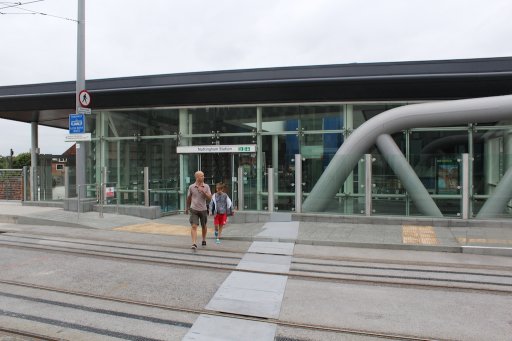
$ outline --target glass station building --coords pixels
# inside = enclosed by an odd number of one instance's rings
[[[162,213],[184,210],[184,196],[196,170],[203,170],[209,185],[225,181],[236,204],[238,187],[243,186],[244,197],[243,210],[268,211],[268,167],[274,171],[274,211],[302,211],[295,206],[295,154],[301,154],[302,193],[304,202],[344,141],[364,123],[388,110],[411,104],[512,94],[512,58],[500,58],[311,66],[189,73],[94,80],[88,80],[85,85],[91,96],[92,115],[86,115],[86,131],[91,133],[91,141],[80,143],[86,155],[82,166],[85,170],[85,190],[87,197],[95,197],[98,186],[103,183],[113,191],[106,198],[108,204],[159,206]],[[508,120],[428,127],[416,127],[391,134],[393,139],[444,217],[459,217],[461,213],[462,154],[470,154],[470,217],[475,217],[512,164],[512,111]],[[75,111],[75,82],[54,83],[0,87],[0,117],[34,124],[68,129],[68,116]],[[382,157],[378,148],[374,146],[366,152],[372,154],[372,215],[423,216],[398,177]],[[314,213],[349,215],[364,215],[364,164],[358,163],[340,187],[328,206]],[[235,146],[238,151],[226,153],[211,152],[198,146]],[[512,219],[512,206],[509,200],[499,216]],[[237,176],[240,166],[243,172],[242,180]],[[70,195],[75,196],[76,188],[70,187]],[[145,168],[148,186],[144,182]],[[146,188],[150,196],[143,196]],[[63,150],[70,146],[63,143]]]

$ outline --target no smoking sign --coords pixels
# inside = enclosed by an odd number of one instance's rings
[[[82,107],[87,107],[90,105],[91,101],[91,97],[88,91],[84,90],[81,90],[79,94],[79,101]]]

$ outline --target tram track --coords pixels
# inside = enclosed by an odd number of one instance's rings
[[[362,273],[342,271],[311,269],[300,268],[296,265],[305,265],[337,267],[341,267],[345,265],[302,262],[292,261],[290,272],[280,272],[236,269],[241,257],[226,257],[209,250],[207,255],[198,252],[170,251],[153,250],[145,248],[134,248],[135,251],[154,252],[186,256],[190,258],[148,255],[140,255],[124,252],[89,250],[59,246],[43,245],[34,243],[10,242],[0,239],[0,246],[20,249],[35,250],[64,254],[68,254],[106,259],[157,265],[193,268],[230,272],[234,270],[252,273],[283,275],[290,278],[306,280],[365,284],[370,285],[378,285],[408,287],[436,290],[470,291],[494,294],[512,294],[512,284],[508,283],[456,279],[421,276]],[[451,272],[430,270],[422,270],[427,274],[449,274],[503,278],[512,280],[512,275],[498,275],[482,273]],[[385,267],[366,266],[360,267],[348,265],[348,268],[363,268],[367,270],[389,270]],[[415,271],[415,269],[408,269],[394,268],[395,271]],[[111,245],[95,245],[101,247],[118,248]],[[216,261],[228,259],[233,262]],[[120,247],[125,251],[130,248]],[[66,243],[58,239],[58,243]]]
[[[4,333],[8,335],[9,336],[17,336],[26,338],[30,338],[28,339],[23,339],[26,341],[40,341],[38,340],[47,341],[62,341],[62,338],[56,338],[44,335],[16,329],[4,327],[0,326],[0,333]]]
[[[421,336],[409,335],[405,335],[366,330],[336,327],[316,324],[311,324],[275,319],[271,319],[242,315],[214,311],[203,309],[198,309],[182,307],[132,300],[128,299],[69,290],[23,282],[4,280],[0,280],[0,284],[21,287],[54,293],[77,296],[109,302],[119,303],[151,308],[155,308],[174,312],[187,313],[197,315],[204,315],[233,318],[251,321],[271,323],[279,326],[298,329],[320,332],[329,332],[343,334],[347,334],[385,339],[411,341],[423,341],[440,340],[439,338],[433,338]],[[22,331],[0,327],[0,331],[23,336],[33,337],[45,340],[63,340]],[[276,340],[280,340],[307,341],[302,339],[294,339],[276,336]],[[182,323],[184,327],[189,327],[187,323]],[[451,341],[450,339],[443,339],[441,340]],[[109,313],[106,310],[102,313]]]
[[[314,264],[314,262],[330,261],[337,262],[348,262],[356,264],[365,263],[384,265],[411,266],[436,267],[459,269],[468,269],[504,271],[508,271],[512,273],[512,266],[500,266],[484,264],[456,264],[448,262],[418,261],[413,261],[400,259],[367,258],[344,256],[321,256],[298,252],[294,254],[294,258],[299,259],[308,259],[312,261],[308,264]],[[78,242],[69,239],[70,237],[63,237],[59,234],[39,232],[35,233],[31,231],[30,234],[21,234],[9,232],[5,233],[4,236],[11,236],[19,238],[48,241],[63,242],[80,245],[114,247],[124,249],[146,251],[154,251],[154,249],[141,247],[141,242],[123,241],[122,244],[127,245],[132,245],[137,247],[131,247],[112,245],[112,243],[120,243],[111,239],[106,239],[86,237],[88,242],[84,242],[85,238],[80,238]],[[146,244],[152,247],[167,248],[169,249],[159,252],[170,254],[190,254],[190,249],[177,244],[161,243]],[[224,248],[220,251],[224,254],[234,254],[238,256],[215,255],[214,257],[221,258],[230,258],[240,260],[245,251],[232,250]],[[206,252],[219,252],[219,251],[207,248]],[[56,238],[42,238],[39,236],[50,237]],[[365,267],[356,265],[353,267]],[[323,262],[318,264],[325,265]]]

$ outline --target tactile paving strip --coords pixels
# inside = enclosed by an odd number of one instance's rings
[[[404,244],[427,245],[438,245],[439,243],[434,228],[430,226],[402,225],[402,239]]]
[[[176,225],[165,224],[155,223],[146,223],[142,224],[137,224],[118,227],[113,230],[142,233],[161,234],[171,235],[190,236],[190,226]],[[208,228],[208,234],[213,234],[213,228]],[[198,233],[200,233],[200,228],[198,228]]]

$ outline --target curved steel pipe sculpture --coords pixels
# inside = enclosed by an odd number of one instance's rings
[[[320,212],[325,210],[328,204],[334,200],[335,195],[355,166],[360,158],[369,148],[375,144],[377,137],[383,134],[391,134],[408,128],[419,127],[428,127],[468,123],[489,122],[510,119],[512,118],[512,95],[480,98],[448,101],[410,105],[392,109],[380,114],[366,122],[353,132],[347,140],[341,146],[330,163],[317,182],[303,204],[303,212]]]
[[[376,143],[382,155],[388,164],[401,181],[404,187],[410,195],[413,202],[420,212],[428,216],[439,217],[443,216],[441,212],[419,178],[418,177],[408,162],[395,142],[389,134],[382,134],[377,138]]]
[[[487,199],[483,206],[475,217],[480,218],[495,218],[501,216],[504,212],[509,200],[512,198],[512,167],[510,167],[504,175],[500,181],[494,192],[489,199]]]

